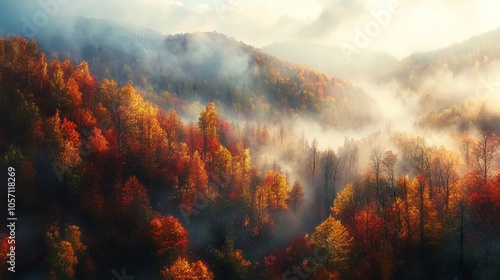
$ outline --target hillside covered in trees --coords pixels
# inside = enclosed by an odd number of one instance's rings
[[[169,110],[176,109],[180,115],[189,115],[192,119],[191,108],[184,108],[183,104],[197,102],[203,105],[213,100],[217,102],[222,114],[227,118],[245,120],[273,120],[295,116],[319,118],[325,126],[342,128],[363,127],[374,121],[374,116],[369,98],[364,90],[343,79],[331,78],[313,69],[278,59],[255,48],[216,32],[202,32],[178,34],[165,36],[148,29],[122,27],[104,20],[81,18],[76,18],[72,24],[66,24],[67,19],[55,20],[39,32],[37,39],[49,59],[66,60],[81,62],[86,61],[95,77],[113,79],[121,86],[131,83],[145,94],[145,98]]]

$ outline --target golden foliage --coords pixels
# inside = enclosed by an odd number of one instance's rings
[[[214,275],[202,260],[195,263],[191,263],[186,259],[180,256],[173,265],[161,271],[162,279],[167,280],[210,280],[214,279]]]

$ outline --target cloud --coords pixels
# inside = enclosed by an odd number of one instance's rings
[[[297,36],[305,37],[319,38],[327,38],[333,34],[332,33],[348,26],[366,12],[366,8],[363,1],[323,1],[321,12],[313,22],[302,27]]]
[[[457,1],[446,1],[416,0],[408,1],[400,0],[403,9],[401,13],[394,17],[390,25],[384,29],[382,34],[373,41],[373,48],[379,50],[387,50],[397,57],[401,58],[409,55],[414,52],[424,52],[446,47],[454,43],[459,43],[473,36],[481,34],[500,27],[500,23],[496,12],[500,7],[500,2],[492,0],[475,1],[471,0]]]
[[[357,30],[362,29],[373,20],[373,13],[386,9],[393,1],[398,1],[403,8],[401,12],[392,16],[390,24],[384,27],[376,37],[371,39],[367,49],[387,52],[399,58],[406,56],[414,52],[426,51],[444,47],[499,27],[497,12],[500,8],[500,2],[493,0],[434,1],[430,0],[375,0],[371,1],[351,0],[332,1],[328,0],[277,0],[273,1],[259,0],[213,0],[207,1],[185,0],[132,0],[125,2],[117,0],[102,1],[98,0],[79,1],[63,0],[43,0],[35,3],[23,0],[15,1],[6,1],[0,3],[3,19],[1,27],[16,22],[20,23],[22,17],[31,18],[36,12],[42,10],[39,3],[62,2],[60,14],[109,19],[117,22],[148,27],[166,34],[200,31],[218,31],[257,47],[261,47],[284,41],[309,41],[328,46],[338,46],[344,42],[352,42]],[[10,10],[14,5],[18,10],[14,17]]]

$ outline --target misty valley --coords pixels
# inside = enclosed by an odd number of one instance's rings
[[[496,80],[500,71],[500,28],[478,36],[436,51],[416,53],[402,59],[368,52],[352,54],[353,63],[343,63],[342,50],[334,48],[318,51],[308,44],[282,52],[283,45],[257,48],[218,32],[191,32],[167,35],[146,28],[124,25],[101,19],[53,17],[30,37],[5,23],[0,41],[0,159],[3,185],[15,176],[15,243],[12,232],[0,236],[0,279],[500,279],[500,89]],[[10,219],[6,201],[1,203],[4,222]],[[301,53],[306,53],[319,70],[307,65]]]

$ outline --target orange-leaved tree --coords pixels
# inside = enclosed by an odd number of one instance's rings
[[[218,114],[215,107],[215,104],[212,102],[207,104],[205,110],[201,112],[198,122],[198,127],[203,137],[203,155],[206,159],[208,153],[208,155],[215,153],[218,150],[219,146],[218,132],[217,128],[220,121]]]
[[[165,267],[161,272],[162,278],[164,280],[211,280],[215,278],[213,274],[205,263],[201,261],[198,261],[194,263],[190,263],[187,259],[183,257],[179,257],[174,264],[169,267]]]
[[[159,216],[152,219],[150,223],[150,231],[152,240],[155,247],[155,255],[161,262],[167,265],[171,265],[178,257],[186,257],[188,242],[187,232],[180,222],[175,218],[171,216],[163,217],[165,216]]]

